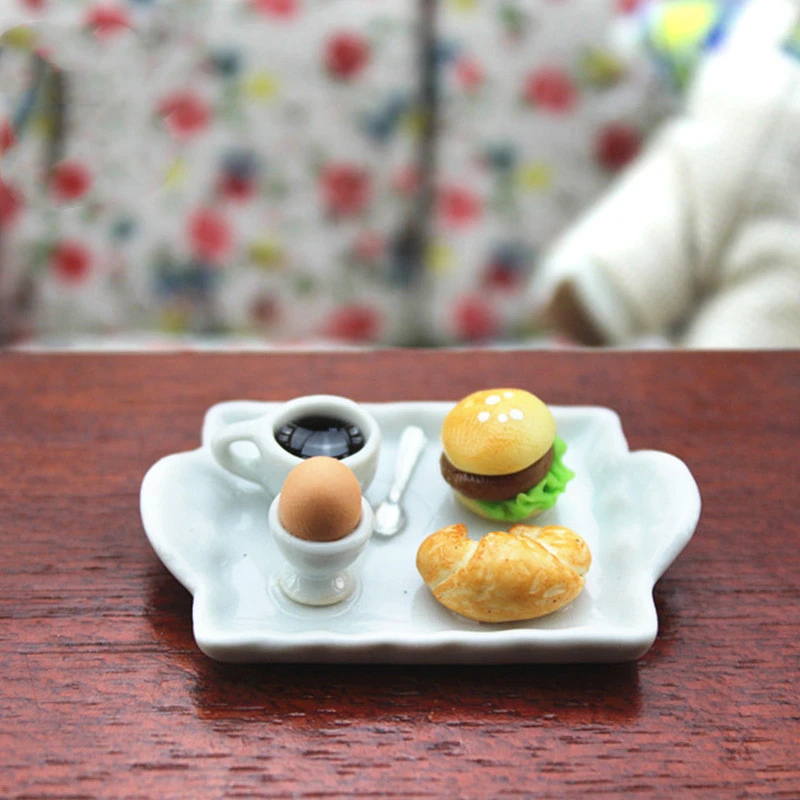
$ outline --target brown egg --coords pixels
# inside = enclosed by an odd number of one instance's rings
[[[278,504],[278,514],[280,522],[287,531],[298,538],[311,541],[333,541],[341,538],[352,532],[360,522],[362,497],[359,483],[352,470],[337,459],[325,456],[315,456],[304,461],[292,469],[282,487]]]

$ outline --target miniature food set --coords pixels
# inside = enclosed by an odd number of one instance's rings
[[[214,659],[239,661],[282,660],[480,663],[631,660],[648,650],[658,630],[651,588],[691,537],[699,516],[700,496],[687,466],[671,455],[649,451],[630,453],[615,412],[592,407],[551,408],[527,390],[502,388],[472,393],[457,403],[404,403],[362,404],[330,395],[309,396],[282,403],[231,401],[208,409],[199,450],[167,456],[151,467],[142,485],[141,506],[145,532],[163,563],[194,595],[194,633],[200,648]],[[373,511],[393,486],[403,460],[399,445],[412,428],[424,442],[403,497],[405,526],[395,537],[378,536]]]
[[[362,495],[358,480],[346,462],[364,449],[365,436],[344,407],[339,415],[329,413],[337,398],[325,400],[326,413],[307,412],[272,424],[272,436],[279,446],[299,461],[288,473],[274,504],[278,511],[269,518],[281,552],[295,569],[281,574],[279,585],[292,600],[311,605],[327,605],[347,599],[355,590],[355,578],[343,572],[364,548],[363,536],[354,536],[362,520]],[[563,465],[563,439],[556,453],[556,423],[548,407],[538,397],[520,389],[496,389],[470,394],[446,415],[441,434],[444,451],[441,460],[443,479],[457,490],[458,500],[480,516],[519,521],[551,508],[574,474]],[[545,543],[548,537],[490,532],[475,549],[462,524],[463,542],[453,543],[452,537],[435,535],[424,542],[415,562],[421,575],[429,585],[429,576],[439,571],[435,562],[444,558],[457,573],[434,583],[433,594],[448,609],[479,622],[506,622],[530,619],[556,611],[578,595],[591,559],[585,558],[582,574],[566,570],[555,548]],[[349,538],[359,540],[347,563],[343,563],[341,546],[328,544]],[[224,468],[230,466],[229,439],[226,433],[223,446],[213,449]],[[314,569],[309,564],[308,549],[295,540],[314,542]],[[566,531],[572,544],[577,541],[588,556],[588,546],[573,531]],[[269,468],[269,447],[263,446],[262,457]],[[506,547],[486,548],[488,542],[502,542]],[[328,552],[335,567],[326,570]],[[452,526],[438,533],[453,532]]]

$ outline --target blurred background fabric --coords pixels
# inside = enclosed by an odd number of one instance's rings
[[[545,298],[542,315],[552,317],[556,328],[585,343],[622,346],[643,336],[661,335],[679,346],[698,348],[761,348],[800,347],[800,145],[800,61],[797,48],[800,10],[794,0],[756,0],[715,4],[677,1],[646,7],[647,45],[684,97],[680,111],[663,123],[642,153],[611,188],[552,245],[531,289]]]
[[[0,341],[10,345],[99,340],[260,342],[294,347],[319,341],[363,345],[441,345],[551,342],[531,308],[528,288],[550,247],[607,191],[646,148],[654,131],[676,110],[702,52],[726,24],[733,4],[707,2],[642,4],[633,0],[236,0],[12,0],[0,13],[0,170]]]

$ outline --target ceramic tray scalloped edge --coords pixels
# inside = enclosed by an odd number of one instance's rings
[[[324,609],[299,606],[283,597],[274,578],[281,563],[266,525],[270,498],[264,490],[227,473],[214,460],[207,445],[215,430],[231,422],[259,415],[275,407],[274,403],[231,401],[212,406],[205,415],[200,448],[164,457],[149,469],[141,487],[141,511],[145,533],[162,563],[193,595],[193,633],[200,649],[215,660],[237,662],[275,661],[423,663],[603,662],[635,660],[648,650],[657,636],[657,618],[651,590],[689,541],[699,520],[701,502],[697,484],[685,464],[674,456],[656,451],[629,451],[618,415],[610,409],[584,406],[552,407],[560,434],[569,445],[565,461],[577,474],[555,508],[536,518],[536,524],[565,524],[582,534],[592,548],[593,562],[583,593],[570,605],[552,615],[525,623],[485,625],[464,620],[437,604],[415,570],[414,558],[421,539],[438,528],[462,520],[475,539],[496,526],[471,514],[454,500],[438,471],[440,425],[452,403],[424,402],[365,404],[381,425],[383,440],[378,473],[366,496],[373,504],[388,490],[398,437],[407,423],[421,425],[430,439],[406,493],[410,527],[394,539],[371,541],[360,561],[360,589],[350,601]]]

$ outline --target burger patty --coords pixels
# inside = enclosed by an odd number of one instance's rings
[[[542,481],[551,468],[554,456],[554,450],[552,446],[543,456],[528,467],[515,473],[495,476],[479,475],[458,470],[447,458],[443,452],[440,459],[440,468],[445,481],[455,490],[467,498],[492,502],[500,502],[515,498],[518,493],[527,491]]]

